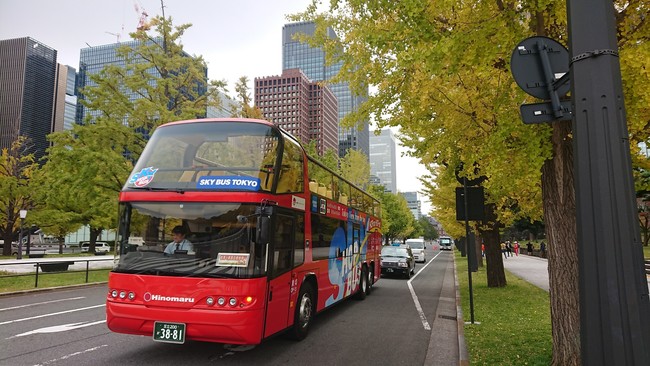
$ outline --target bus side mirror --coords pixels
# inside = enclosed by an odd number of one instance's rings
[[[270,223],[271,217],[274,211],[273,206],[266,206],[262,207],[257,207],[255,214],[259,215],[257,221],[256,239],[256,243],[263,245],[267,244],[269,241],[269,233]]]
[[[263,245],[269,242],[269,229],[270,217],[263,215],[258,218],[257,232],[256,238],[256,242]]]

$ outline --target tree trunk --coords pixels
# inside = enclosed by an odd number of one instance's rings
[[[503,260],[500,246],[499,225],[496,221],[496,217],[493,204],[485,204],[485,220],[482,224],[478,235],[484,240],[488,287],[505,287],[507,284],[503,264]]]
[[[95,253],[95,247],[96,241],[99,236],[103,230],[104,229],[90,227],[90,241],[89,250],[87,250],[91,253]]]
[[[64,236],[61,236],[57,237],[57,238],[59,246],[59,254],[63,254],[63,250],[65,242],[65,238]]]
[[[473,232],[477,233],[479,233],[474,236],[475,238],[475,248],[476,254],[477,264],[478,268],[483,267],[483,258],[482,254],[481,245],[483,242],[483,240],[477,227],[474,227]]]
[[[553,365],[581,365],[580,346],[580,332],[577,243],[574,179],[573,168],[573,153],[571,137],[571,122],[554,122],[552,139],[553,151],[553,158],[545,162],[542,168],[542,183],[544,216],[548,248],[548,263],[553,349]]]

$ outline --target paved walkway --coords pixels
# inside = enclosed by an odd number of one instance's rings
[[[70,257],[40,258],[25,258],[20,260],[14,259],[4,260],[0,260],[0,271],[5,271],[15,273],[30,273],[35,272],[35,268],[36,264],[44,263],[63,262],[75,262],[67,268],[70,270],[85,270],[87,263],[90,269],[112,268],[114,255],[110,254],[108,255],[84,256],[74,257]]]
[[[519,254],[519,256],[513,256],[503,260],[505,269],[509,271],[518,277],[527,281],[549,292],[548,265],[547,260],[538,257]],[[648,288],[650,292],[650,276],[648,277]]]
[[[547,260],[538,257],[519,254],[519,256],[513,256],[503,259],[504,267],[506,269],[518,277],[527,281],[548,292],[549,290],[548,264]]]

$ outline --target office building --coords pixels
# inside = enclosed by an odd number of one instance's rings
[[[77,98],[75,94],[76,71],[73,67],[61,64],[57,64],[56,74],[53,119],[52,132],[56,132],[66,130],[70,130],[75,121]]]
[[[406,199],[408,207],[413,214],[416,220],[419,220],[422,215],[421,210],[421,203],[418,198],[418,193],[416,192],[402,192],[401,195]]]
[[[217,91],[217,95],[221,104],[218,107],[208,106],[207,111],[207,118],[227,118],[233,116],[233,111],[237,109],[237,102],[229,97],[224,92]]]
[[[52,124],[57,58],[57,51],[38,41],[29,37],[0,40],[0,106],[0,148],[10,148],[13,142],[20,136],[24,136],[28,138],[33,147],[29,152],[34,154],[36,160],[43,157],[49,144],[46,137],[51,132]]]
[[[115,65],[123,68],[127,67],[125,59],[118,54],[118,48],[125,46],[136,48],[141,45],[141,41],[130,41],[90,47],[81,49],[80,54],[79,74],[77,80],[77,86],[78,90],[86,87],[92,87],[97,85],[90,77],[91,75],[98,74],[106,67],[110,65]],[[97,111],[89,110],[81,103],[77,103],[76,123],[80,123],[86,119],[88,115],[92,118],[98,116],[103,112]],[[204,69],[203,80],[194,83],[200,95],[204,94],[207,90],[207,69]],[[141,94],[129,89],[124,89],[120,91],[127,96],[131,102],[142,98]],[[146,71],[155,78],[160,78],[162,74],[155,68],[151,68]],[[135,63],[143,63],[147,62],[142,58],[136,56],[132,62]],[[162,42],[162,38],[157,38],[146,42]],[[82,100],[84,99],[83,93],[79,92],[77,97]],[[196,118],[206,117],[207,112],[207,107],[205,112]],[[183,51],[183,56],[188,57],[192,57],[188,54]],[[127,118],[125,117],[124,123],[127,124]]]
[[[332,65],[326,65],[325,58],[325,53],[322,49],[313,47],[294,39],[294,35],[299,34],[313,35],[315,30],[315,24],[311,22],[298,22],[284,25],[282,43],[283,51],[283,70],[298,68],[302,70],[309,80],[317,82],[329,80],[337,74],[342,66],[342,61]],[[353,149],[361,151],[367,156],[369,155],[369,122],[365,121],[359,121],[357,127],[351,128],[338,128],[338,146],[339,156],[343,157],[348,149]],[[358,109],[361,104],[367,100],[367,94],[359,96],[353,95],[348,83],[328,83],[338,102],[338,118],[339,126],[342,119],[349,113]],[[338,39],[333,30],[328,29],[328,36],[333,39]]]
[[[80,101],[86,99],[81,90],[86,87],[94,87],[98,85],[91,79],[91,75],[99,74],[104,68],[110,65],[115,65],[125,69],[126,61],[117,54],[118,47],[127,46],[134,48],[140,46],[140,41],[129,41],[127,42],[116,43],[83,48],[80,51],[79,75],[77,79],[78,97]],[[86,119],[88,115],[96,117],[103,113],[100,111],[88,110],[81,102],[77,104],[76,123],[81,123]],[[140,98],[134,91],[122,90],[123,93],[127,93],[130,100],[134,101]],[[156,77],[160,77],[160,73],[157,70],[153,69],[149,71]]]
[[[338,122],[336,97],[328,87],[309,80],[301,69],[287,69],[279,76],[274,76],[255,78],[254,98],[255,104],[262,112],[265,118],[284,129],[305,144],[315,139],[318,154],[322,155],[326,150],[333,149],[338,152]]]
[[[376,176],[387,192],[393,193],[397,193],[396,155],[396,140],[393,132],[389,129],[383,129],[378,136],[373,133],[370,134],[369,153],[369,158],[371,174]]]

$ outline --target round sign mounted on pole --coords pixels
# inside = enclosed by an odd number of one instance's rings
[[[570,83],[564,83],[558,86],[556,91],[553,83],[569,72],[569,54],[567,48],[558,42],[548,37],[536,36],[525,39],[518,44],[513,51],[511,58],[511,71],[514,78],[519,87],[530,95],[540,99],[547,100],[551,99],[551,94],[554,90],[560,96],[566,95],[570,88]]]

